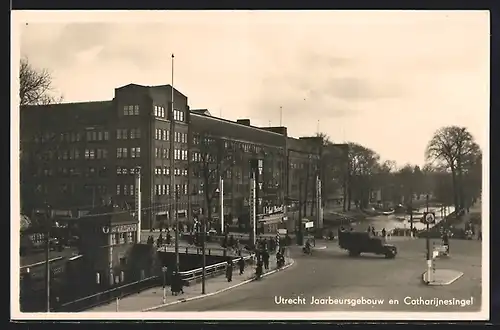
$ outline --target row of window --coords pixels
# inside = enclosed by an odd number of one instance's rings
[[[174,109],[174,120],[177,121],[184,122],[184,112],[179,110]]]
[[[136,239],[136,236],[134,232],[125,232],[123,233],[114,233],[110,234],[111,236],[111,245],[123,244],[130,243],[135,243]],[[121,258],[119,262],[124,263],[127,261],[123,261],[121,260],[125,258]]]
[[[119,175],[134,175],[136,172],[136,168],[134,167],[130,168],[117,166],[116,170],[116,174]]]
[[[97,131],[93,130],[91,131],[87,131],[86,134],[86,139],[88,142],[93,141],[105,141],[109,140],[109,132],[107,131]],[[78,141],[80,140],[76,140],[75,142]]]
[[[170,185],[166,184],[156,184],[155,187],[155,195],[159,196],[164,195],[170,195]],[[182,195],[188,195],[188,185],[186,184],[176,184],[175,187],[175,191]]]
[[[141,154],[141,148],[139,147],[134,147],[130,148],[130,154],[129,153],[129,148],[125,148],[121,147],[122,148],[117,148],[116,158],[128,158],[129,156],[130,155],[130,158],[140,158]]]
[[[188,160],[188,150],[180,149],[175,149],[174,152],[174,160]]]
[[[169,131],[165,129],[156,128],[155,131],[155,139],[158,140],[169,141],[170,139],[169,135]]]
[[[169,153],[169,149],[163,148],[155,148],[155,158],[168,159],[170,158]]]
[[[38,169],[36,176],[40,177],[43,176],[48,177],[52,177],[56,174],[59,176],[69,176],[78,177],[83,175],[88,177],[91,176],[98,176],[103,177],[107,176],[108,171],[107,167],[103,166],[98,168],[94,167],[88,167],[82,170],[82,169],[74,167],[61,167],[57,168],[56,172],[54,173],[54,169],[50,168]]]
[[[141,132],[140,128],[134,128],[130,129],[117,129],[116,134],[116,138],[119,140],[124,140],[129,138],[132,139],[140,139],[141,137]]]
[[[166,114],[165,109],[163,106],[159,106],[155,105],[154,108],[154,113],[155,117],[165,118]]]
[[[106,149],[98,148],[96,149],[85,149],[85,153],[84,155],[85,159],[89,160],[98,159],[107,159],[108,157],[108,150]]]
[[[117,186],[116,184],[116,195],[126,195],[124,196],[130,195],[134,195],[135,192],[134,188],[136,187],[132,184],[126,184],[122,185],[118,184]]]
[[[96,141],[105,141],[109,140],[109,131],[88,130],[85,135],[87,142]],[[67,132],[59,134],[59,140],[62,142],[80,142],[82,139],[80,132]],[[34,136],[34,141],[37,142],[42,142],[42,143],[56,139],[56,134],[52,132],[46,132],[42,134]]]
[[[92,196],[89,194],[99,195],[101,196],[107,193],[107,187],[104,185],[84,185],[83,188],[87,195]],[[72,194],[79,190],[75,184],[61,184],[58,188],[60,192],[70,194]],[[49,185],[39,184],[35,186],[35,193],[48,193],[48,189]]]
[[[123,108],[123,115],[127,116],[138,115],[139,115],[139,105],[125,105]]]
[[[165,167],[164,167],[159,166],[155,167],[155,175],[170,175],[170,171],[169,167],[165,166]],[[185,169],[175,168],[174,173],[175,176],[188,176],[188,169]]]

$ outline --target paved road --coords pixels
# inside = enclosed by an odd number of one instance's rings
[[[314,251],[313,256],[303,256],[298,247],[291,248],[291,255],[297,262],[285,272],[254,282],[215,296],[167,307],[157,311],[334,311],[413,311],[417,312],[468,311],[476,311],[480,310],[481,290],[481,268],[480,264],[481,246],[478,241],[452,241],[452,258],[438,262],[437,267],[451,268],[463,271],[465,275],[452,285],[444,287],[429,287],[421,283],[421,276],[425,268],[424,252],[425,240],[394,241],[400,251],[397,258],[393,260],[368,255],[353,259],[349,257],[332,242],[318,242],[317,246],[326,245],[326,249]],[[422,306],[418,307],[405,305],[403,299],[408,296],[414,298],[469,299],[473,296],[473,305],[464,307],[454,306],[442,306],[437,308],[432,306]],[[310,305],[311,296],[321,298],[348,299],[383,299],[384,303],[376,305],[359,305],[353,306],[334,304]],[[305,304],[282,305],[275,302],[275,298],[287,298],[304,297]],[[398,299],[399,305],[389,305],[389,299]]]
[[[20,266],[26,266],[34,264],[40,262],[45,261],[45,253],[43,252],[39,252],[27,255],[20,258]],[[65,257],[67,258],[72,256],[78,254],[78,250],[74,248],[65,248],[62,252],[56,251],[51,251],[50,254],[50,259],[56,258],[59,257]]]

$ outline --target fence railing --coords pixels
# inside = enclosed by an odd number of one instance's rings
[[[77,312],[93,308],[113,301],[133,294],[136,294],[144,290],[161,285],[161,280],[159,276],[153,276],[151,277],[114,288],[88,296],[80,298],[76,300],[62,304],[56,308],[58,312]]]
[[[27,272],[31,268],[46,264],[46,262],[44,259],[43,261],[37,262],[29,265],[25,265],[20,267],[20,270],[23,271]],[[49,260],[49,264],[50,263],[58,261],[63,260],[63,257],[61,256],[59,257],[53,258]]]
[[[205,249],[205,255],[222,256],[229,256],[236,255],[236,251],[234,249],[218,247],[210,247]],[[187,254],[196,254],[201,255],[203,251],[202,247],[194,246],[190,246],[186,247],[179,247],[179,252]],[[162,245],[157,251],[164,252],[174,252],[176,248],[172,245]],[[244,253],[248,253],[243,249],[241,252]]]
[[[182,280],[187,283],[202,278],[203,268],[199,268],[187,271],[181,272],[180,273]],[[213,276],[222,272],[227,268],[227,262],[220,262],[222,263],[213,264],[205,267],[205,273],[207,277]],[[247,263],[251,263],[254,259],[254,255],[250,253],[250,255],[234,258],[232,262],[238,262],[242,258]]]
[[[145,290],[162,285],[162,276],[153,276],[143,280],[134,282],[88,296],[63,304],[57,308],[57,312],[77,312],[90,309],[95,307],[113,302],[114,300],[123,298],[130,295],[139,293]],[[193,281],[199,280],[202,276],[203,268],[196,268],[196,269],[180,272],[183,283],[188,285]],[[205,266],[205,273],[207,278],[219,275],[225,271],[228,262],[222,262],[215,264]],[[236,258],[234,258],[232,262],[238,262],[242,258],[248,263],[253,262],[254,254],[244,256]]]

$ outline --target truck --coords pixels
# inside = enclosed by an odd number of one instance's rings
[[[339,233],[339,245],[341,249],[347,250],[350,257],[356,257],[363,253],[372,253],[378,255],[383,255],[389,259],[393,259],[397,254],[397,248],[393,245],[386,243],[384,238],[373,235],[367,232],[348,232],[344,231]]]

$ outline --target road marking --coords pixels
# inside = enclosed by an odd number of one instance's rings
[[[182,303],[216,295],[235,288],[254,281],[257,279],[252,278],[239,283],[234,285],[214,292],[196,296],[189,298],[180,299],[178,300],[152,307],[142,310],[142,312],[147,312],[151,311],[165,307]],[[264,277],[275,273],[279,271],[282,271],[292,266],[295,261],[291,258],[291,262],[280,269],[276,269],[266,273],[260,277]]]

